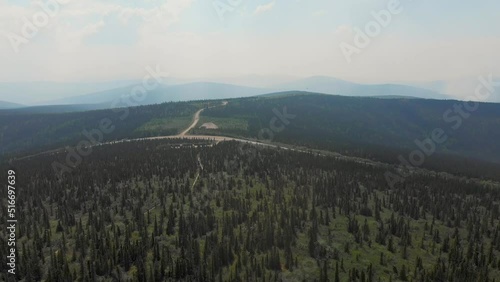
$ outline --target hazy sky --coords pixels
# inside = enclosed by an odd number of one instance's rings
[[[41,4],[54,1],[0,0],[0,81],[85,81],[141,78],[145,73],[145,67],[157,65],[174,77],[219,77],[252,74],[274,74],[300,76],[325,75],[362,82],[425,81],[471,77],[489,73],[500,74],[500,0],[461,0],[400,0],[399,13],[391,15],[391,19],[369,43],[352,56],[349,64],[339,46],[342,42],[354,46],[355,28],[365,29],[366,25],[374,19],[371,13],[386,10],[391,0],[215,0],[155,0],[133,1],[61,0],[55,13],[45,17]],[[22,34],[23,27],[30,26],[25,21],[38,23],[38,31],[32,38]]]

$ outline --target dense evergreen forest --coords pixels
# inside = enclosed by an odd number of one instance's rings
[[[292,92],[279,95],[232,100],[227,106],[208,109],[203,112],[204,121],[213,121],[220,127],[215,130],[195,129],[193,134],[204,134],[225,135],[266,140],[268,133],[262,138],[259,134],[263,128],[269,128],[271,119],[279,117],[276,113],[293,115],[295,118],[288,118],[286,128],[273,136],[270,141],[337,152],[347,155],[378,160],[383,162],[400,164],[399,156],[407,157],[413,150],[421,150],[414,141],[423,141],[430,137],[435,129],[443,130],[447,138],[442,144],[435,143],[435,152],[426,157],[423,167],[433,170],[479,178],[487,178],[500,180],[500,144],[500,120],[498,116],[500,104],[480,103],[474,111],[467,112],[463,102],[419,99],[384,99],[360,97],[348,97],[299,92]]]
[[[97,147],[85,161],[71,172],[62,176],[55,175],[49,163],[65,160],[61,154],[40,156],[15,162],[0,169],[4,180],[8,168],[16,170],[19,194],[17,204],[19,225],[18,229],[19,259],[17,279],[25,281],[357,281],[498,281],[500,276],[500,187],[465,179],[435,174],[414,173],[392,188],[388,187],[384,175],[390,167],[344,160],[329,156],[230,142],[215,143],[173,139],[122,143]],[[0,262],[4,276],[6,265],[6,248],[0,250]],[[5,230],[1,229],[0,244],[5,245]],[[6,218],[6,207],[0,209],[2,220]]]

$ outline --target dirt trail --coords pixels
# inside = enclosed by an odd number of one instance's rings
[[[193,118],[193,123],[181,133],[175,136],[173,136],[174,138],[177,137],[185,137],[191,129],[192,129],[196,126],[199,121],[201,112],[206,109],[199,109],[195,114]],[[227,101],[223,101],[221,105],[219,106],[225,106],[229,103]],[[219,107],[217,106],[211,106],[213,107],[208,107],[208,109],[210,108]]]
[[[205,109],[199,109],[195,114],[193,118],[193,123],[187,128],[184,131],[177,135],[177,137],[184,137],[190,130],[194,128],[199,121],[200,116],[201,112]]]

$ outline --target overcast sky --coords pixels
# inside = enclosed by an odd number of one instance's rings
[[[387,10],[389,0],[240,0],[158,0],[135,1],[131,0],[82,1],[64,0],[44,25],[41,4],[55,1],[0,0],[0,82],[25,81],[95,81],[142,78],[146,67],[158,65],[172,76],[187,78],[206,78],[256,74],[290,75],[303,77],[315,75],[325,75],[362,82],[427,81],[477,76],[488,73],[500,74],[500,0],[461,0],[400,0],[399,13],[391,15],[391,20],[368,44],[353,55],[349,64],[339,46],[342,42],[354,46],[355,28],[364,29],[373,18],[372,12]],[[39,31],[33,36],[28,38],[21,33],[27,21],[32,22],[38,17]]]

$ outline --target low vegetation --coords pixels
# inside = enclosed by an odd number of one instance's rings
[[[196,128],[192,129],[190,133],[194,135],[214,135],[237,136],[241,136],[245,135],[248,131],[248,124],[247,120],[243,118],[233,117],[224,118],[204,116],[203,113]],[[201,125],[205,123],[210,123],[210,122],[214,123],[218,128],[214,129],[208,129],[200,128]]]

